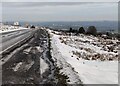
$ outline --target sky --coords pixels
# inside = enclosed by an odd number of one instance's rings
[[[73,0],[64,0],[64,2],[62,2],[59,0],[52,0],[48,2],[48,0],[44,0],[44,3],[43,0],[34,0],[34,2],[33,2],[30,0],[29,1],[28,3],[28,0],[3,0],[2,3],[2,12],[1,10],[2,16],[2,21],[20,21],[35,22],[39,22],[56,21],[117,21],[118,17],[118,0],[84,0],[85,1],[81,0],[81,2],[77,2],[80,0],[75,0],[72,2]]]
[[[120,0],[0,0],[3,2],[118,2]]]

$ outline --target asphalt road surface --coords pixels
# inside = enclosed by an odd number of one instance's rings
[[[18,47],[13,51],[11,51],[10,50],[9,55],[4,55],[2,58],[2,85],[15,84],[15,85],[22,84],[41,84],[50,83],[54,78],[53,74],[54,72],[54,65],[49,56],[49,51],[48,34],[46,30],[40,29],[36,29],[38,30],[33,30],[19,31],[19,34],[17,31],[17,34],[9,33],[10,34],[14,34],[12,35],[6,36],[6,38],[4,37],[6,39],[3,39],[3,50],[5,50],[7,46],[8,47],[14,42],[22,39],[29,36],[29,35],[33,35],[31,39],[25,43]],[[41,74],[40,67],[40,58],[42,58],[49,66],[49,67],[45,72],[44,74]],[[14,40],[17,39],[19,40]],[[14,33],[16,33],[15,31]],[[17,46],[16,44],[15,46]],[[5,60],[6,59],[8,60]]]
[[[35,30],[33,29],[23,29],[25,30],[21,30],[9,32],[2,33],[0,36],[1,39],[2,37],[0,45],[0,49],[2,49],[2,51],[1,52],[6,50],[7,48],[12,47],[10,46],[24,39],[34,33]]]

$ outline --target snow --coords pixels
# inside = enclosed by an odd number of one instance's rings
[[[78,75],[76,73],[73,69],[70,64],[67,63],[61,54],[58,50],[58,47],[54,44],[53,40],[51,44],[52,44],[52,56],[55,62],[57,62],[57,66],[60,68],[63,68],[59,71],[62,73],[66,74],[69,78],[70,82],[67,83],[72,84],[81,84],[81,82]]]
[[[43,49],[39,46],[36,47],[39,52],[43,52]]]
[[[21,62],[17,63],[17,64],[13,69],[15,72],[19,70],[24,70],[25,71],[26,70],[27,71],[33,66],[34,62],[35,61],[30,61],[30,62],[26,64],[25,62]]]
[[[8,26],[7,28],[9,29],[0,29],[0,33],[12,32],[12,31],[25,30],[29,28],[19,27],[20,28],[15,28],[12,26]]]
[[[47,63],[41,58],[40,59],[40,71],[42,75],[46,70],[47,69],[49,68]]]
[[[15,71],[19,71],[18,70],[22,64],[22,62],[20,62],[15,66],[16,67],[12,69]]]
[[[118,69],[117,71],[118,67],[118,62],[104,62],[90,61],[82,60],[78,61],[75,59],[69,58],[71,59],[66,59],[68,63],[70,63],[72,66],[73,67],[75,68],[75,71],[77,71],[80,78],[83,82],[85,84],[118,84]]]
[[[25,66],[24,70],[28,71],[34,64],[35,62],[34,61],[30,61],[29,64],[25,65]]]
[[[31,52],[32,47],[30,47],[28,48],[23,51],[25,54],[29,54],[30,50]]]
[[[69,76],[70,81],[69,83],[75,84],[75,82],[79,82],[76,80],[79,79],[85,84],[118,84],[118,62],[116,58],[118,58],[117,56],[115,59],[115,55],[118,55],[118,53],[112,52],[108,52],[108,50],[104,51],[102,47],[104,46],[103,42],[100,41],[104,40],[102,39],[101,38],[99,43],[98,41],[99,39],[97,37],[89,36],[85,36],[83,35],[78,37],[76,36],[69,36],[57,35],[53,33],[51,33],[51,34],[52,54],[53,59],[57,62],[57,66],[62,67],[63,65],[63,69],[61,69],[62,72]],[[99,53],[101,56],[103,53],[103,58],[107,58],[111,56],[112,54],[113,58],[112,61],[111,61],[107,59],[103,61],[100,59],[91,60],[87,60],[83,58],[85,55],[87,56],[91,54],[94,55],[95,53]],[[72,53],[74,52],[72,51],[80,53],[81,54],[80,58],[77,54]],[[85,48],[89,48],[92,52],[88,52]],[[92,43],[99,44],[99,46],[93,45],[92,44]],[[118,41],[116,40],[110,40],[116,42]],[[72,70],[70,69],[74,68],[74,72]],[[79,41],[74,41],[77,39]],[[50,31],[48,32],[53,32],[51,31]],[[85,52],[84,53],[84,54],[81,53]],[[61,36],[61,40],[60,38]],[[115,47],[117,47],[116,45]],[[66,67],[67,65],[68,67]],[[75,72],[76,70],[76,74]],[[74,74],[73,76],[73,72]],[[86,41],[88,42],[85,42]],[[81,49],[82,48],[84,49]],[[68,65],[69,63],[69,66]]]

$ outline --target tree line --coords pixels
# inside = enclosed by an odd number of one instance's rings
[[[69,32],[76,33],[80,33],[92,35],[97,35],[97,30],[95,26],[89,26],[87,30],[84,29],[84,27],[80,27],[79,30],[75,30],[71,27],[70,26]]]
[[[79,30],[75,30],[71,27],[70,26],[69,32],[72,33],[78,33],[76,34],[80,33],[90,35],[98,36],[102,36],[103,34],[107,36],[105,37],[109,39],[116,38],[119,40],[120,40],[120,33],[116,33],[106,32],[97,32],[97,30],[95,26],[89,26],[86,31],[84,28],[85,27],[80,27]]]

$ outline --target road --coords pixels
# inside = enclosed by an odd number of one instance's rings
[[[15,44],[27,37],[34,33],[35,30],[33,29],[23,29],[25,30],[21,30],[9,32],[2,33],[2,35],[0,35],[0,38],[3,38],[0,40],[2,40],[0,44],[0,49],[2,49],[2,52],[6,50],[10,47],[11,47],[11,45]]]
[[[13,35],[3,36],[3,38],[4,38],[2,42],[3,50],[5,50],[8,46],[9,48],[11,44],[17,42],[18,40],[22,40],[22,39],[27,37],[27,39],[29,35],[30,36],[32,37],[26,42],[23,41],[23,43],[19,45],[17,44],[13,46],[17,48],[14,49],[9,51],[10,50],[6,51],[10,53],[6,53],[3,55],[0,63],[2,63],[2,85],[14,84],[18,85],[19,84],[41,84],[50,83],[54,78],[54,64],[51,58],[50,59],[49,48],[48,35],[47,31],[42,29],[37,29],[39,30],[32,30],[20,31],[11,33],[7,33],[10,34],[17,33]],[[48,65],[49,67],[42,75],[40,67],[41,63],[40,58],[42,58]],[[42,66],[44,66],[43,64]]]

